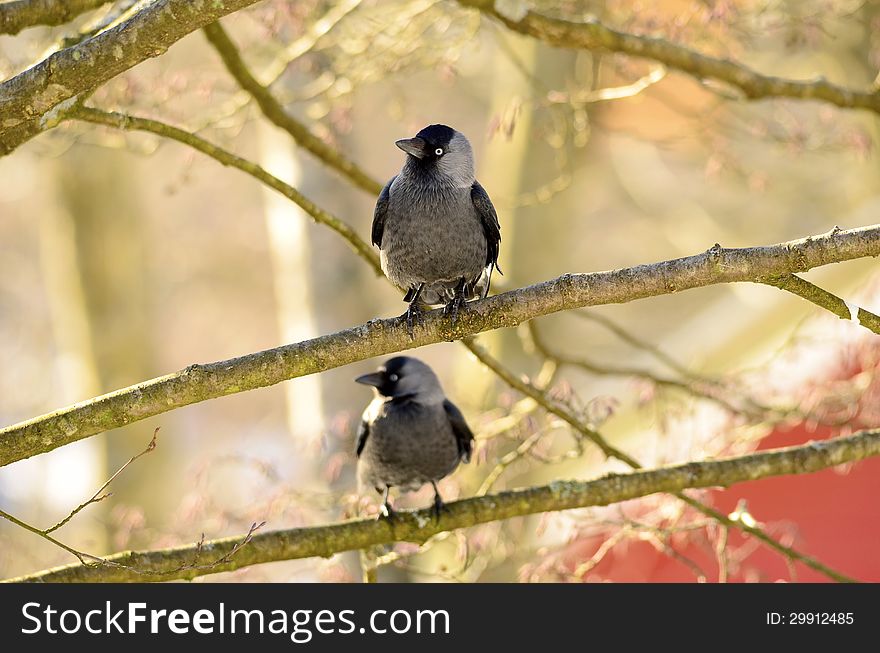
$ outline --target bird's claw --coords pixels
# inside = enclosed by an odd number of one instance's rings
[[[406,320],[407,328],[407,333],[412,341],[414,338],[414,325],[420,321],[422,311],[415,300],[409,306],[404,316]]]
[[[434,502],[432,508],[436,522],[439,523],[441,518],[442,513],[447,511],[448,509],[445,504],[439,496],[440,495],[435,495]]]
[[[393,521],[396,517],[397,514],[389,502],[386,502],[381,505],[379,512],[377,516],[377,520],[381,520],[383,517],[389,521]]]
[[[444,314],[451,316],[451,325],[454,327],[457,321],[459,311],[465,303],[465,298],[461,295],[456,295],[444,308]]]

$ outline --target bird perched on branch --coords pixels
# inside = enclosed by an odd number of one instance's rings
[[[473,449],[473,435],[459,409],[446,398],[437,376],[427,364],[413,357],[399,356],[390,359],[376,372],[358,377],[355,382],[375,387],[375,397],[364,412],[357,437],[358,478],[361,485],[374,488],[383,495],[383,508],[389,519],[394,515],[389,496],[390,487],[396,487],[406,491],[415,491],[428,482],[435,488],[434,509],[438,518],[444,505],[436,483],[453,472],[460,462],[468,463]]]
[[[472,147],[465,135],[445,125],[435,124],[422,129],[414,138],[398,140],[395,144],[407,154],[402,170],[383,188],[376,205],[372,225],[371,242],[379,248],[382,270],[391,281],[406,292],[404,298],[409,304],[406,316],[410,337],[422,305],[444,304],[454,323],[460,308],[468,300],[487,296],[493,270],[501,272],[497,262],[501,237],[498,217],[488,194],[475,178]]]

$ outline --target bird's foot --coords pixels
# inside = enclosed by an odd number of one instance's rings
[[[405,318],[407,327],[407,333],[412,341],[414,338],[414,327],[420,320],[423,312],[417,301],[414,301],[410,303],[405,314],[400,317]]]
[[[395,510],[391,506],[390,502],[386,501],[381,506],[377,518],[377,520],[384,518],[391,521],[395,519],[397,514]]]
[[[451,320],[451,325],[454,327],[457,321],[459,310],[463,307],[466,302],[464,295],[460,294],[456,294],[451,301],[446,304],[444,308],[444,314],[450,316]]]
[[[439,494],[435,494],[434,500],[432,508],[436,522],[439,523],[442,513],[448,511],[448,509]]]

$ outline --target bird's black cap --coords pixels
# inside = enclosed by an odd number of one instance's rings
[[[434,124],[423,129],[413,138],[397,140],[395,144],[402,150],[417,160],[424,160],[429,164],[436,160],[435,149],[440,148],[445,149],[455,134],[455,130],[445,125],[439,124]]]
[[[377,372],[363,375],[355,379],[356,382],[365,385],[369,385],[375,387],[382,396],[393,397],[398,396],[397,382],[402,375],[402,370],[409,358],[405,356],[399,356],[390,359],[385,363],[384,368]]]
[[[433,146],[446,146],[451,141],[456,131],[447,125],[439,124],[433,124],[426,127],[415,136],[424,140]]]
[[[386,374],[400,374],[407,361],[412,359],[405,356],[397,356],[387,360],[384,366]]]

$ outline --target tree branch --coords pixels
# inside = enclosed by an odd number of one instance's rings
[[[513,31],[533,37],[558,47],[616,52],[653,60],[699,79],[711,79],[725,83],[738,90],[749,100],[777,97],[820,100],[842,108],[858,108],[880,113],[880,89],[857,91],[834,84],[820,77],[813,80],[792,80],[761,74],[739,63],[702,54],[662,38],[630,34],[609,28],[594,18],[587,18],[577,23],[549,17],[529,10],[522,15],[506,15],[499,10],[496,0],[457,0],[462,6],[474,8],[499,21]]]
[[[156,0],[126,21],[81,43],[53,54],[35,66],[0,84],[0,155],[6,155],[23,143],[44,130],[55,126],[77,96],[91,91],[117,75],[149,58],[161,55],[173,44],[188,34],[228,14],[254,4],[260,0]]]
[[[513,327],[529,319],[572,308],[625,302],[713,284],[748,281],[759,282],[781,275],[856,258],[880,255],[880,225],[835,232],[760,248],[725,249],[716,245],[703,254],[606,272],[572,274],[467,304],[453,328],[441,310],[428,311],[410,340],[404,320],[397,318],[372,320],[366,324],[309,340],[206,365],[191,365],[184,370],[125,388],[0,430],[0,466],[42,453],[89,436],[190,404],[266,386],[362,360],[504,327]]]
[[[745,412],[751,415],[758,413],[762,415],[770,411],[764,407],[755,412],[755,406],[736,407],[720,394],[711,392],[703,388],[703,384],[692,380],[684,381],[677,379],[660,376],[645,369],[608,365],[601,365],[584,358],[577,358],[553,349],[544,341],[534,322],[529,322],[530,335],[535,348],[543,357],[551,359],[560,365],[578,368],[590,374],[601,376],[627,376],[645,380],[658,387],[674,388],[700,399],[711,401],[719,405],[731,413]],[[718,383],[710,387],[718,389]]]
[[[718,386],[722,385],[718,379],[702,375],[694,372],[652,343],[637,337],[607,317],[596,312],[583,310],[578,310],[573,312],[575,316],[581,319],[597,323],[631,346],[649,354],[655,359],[684,378],[707,385]]]
[[[76,104],[67,113],[65,118],[74,119],[128,131],[141,131],[168,138],[189,146],[216,160],[223,165],[236,168],[250,175],[283,195],[298,205],[316,221],[327,226],[344,238],[355,252],[367,261],[377,274],[381,274],[379,259],[374,250],[346,223],[322,209],[294,188],[271,174],[257,164],[233,154],[192,133],[158,121],[114,112],[109,112]]]
[[[73,555],[84,565],[109,564],[99,557],[76,550],[51,536],[53,532],[61,528],[80,512],[88,506],[102,501],[112,494],[101,494],[127,467],[139,458],[155,449],[159,428],[157,427],[150,442],[142,452],[132,457],[109,478],[90,498],[73,509],[61,520],[49,528],[41,529],[25,522],[0,509],[0,517],[46,540]]]
[[[308,127],[289,114],[272,94],[269,89],[258,82],[248,69],[237,48],[222,26],[217,22],[206,26],[203,30],[209,42],[217,52],[228,71],[242,88],[252,96],[267,119],[290,135],[297,144],[310,152],[326,165],[347,177],[354,185],[375,196],[381,192],[382,186],[355,163],[311,133]]]
[[[27,523],[0,509],[0,517],[19,527],[36,535],[76,557],[82,565],[101,563],[101,558],[77,550],[51,536],[48,531],[40,529]]]
[[[246,546],[239,546],[235,554],[208,568],[194,568],[185,566],[200,550],[221,556],[231,552],[241,541],[241,537],[223,538],[192,545],[160,550],[119,553],[105,558],[112,566],[97,567],[74,564],[16,578],[11,582],[119,582],[185,579],[262,563],[319,556],[328,557],[336,553],[400,541],[424,542],[437,533],[518,516],[611,504],[662,492],[676,493],[688,488],[709,488],[775,476],[810,473],[845,463],[880,455],[880,430],[861,432],[851,436],[713,461],[695,462],[624,474],[610,474],[592,481],[556,481],[551,484],[451,502],[438,521],[431,509],[399,512],[395,520],[357,520],[321,526],[280,530],[253,535]]]
[[[788,274],[768,279],[765,283],[796,295],[824,308],[842,319],[852,321],[870,330],[876,334],[880,334],[880,317],[873,313],[848,302],[800,277],[794,274]]]
[[[86,501],[82,503],[69,512],[68,515],[54,525],[46,529],[42,532],[48,534],[62,527],[81,511],[91,504],[97,503],[111,496],[111,493],[105,494],[101,494],[118,476],[124,472],[126,468],[138,459],[154,450],[156,446],[158,433],[160,428],[156,427],[151,440],[143,451],[133,456],[126,462]]]
[[[100,7],[111,0],[15,0],[0,4],[0,34],[7,34],[14,35],[24,29],[38,25],[55,26],[64,24],[72,20],[81,14]]]

